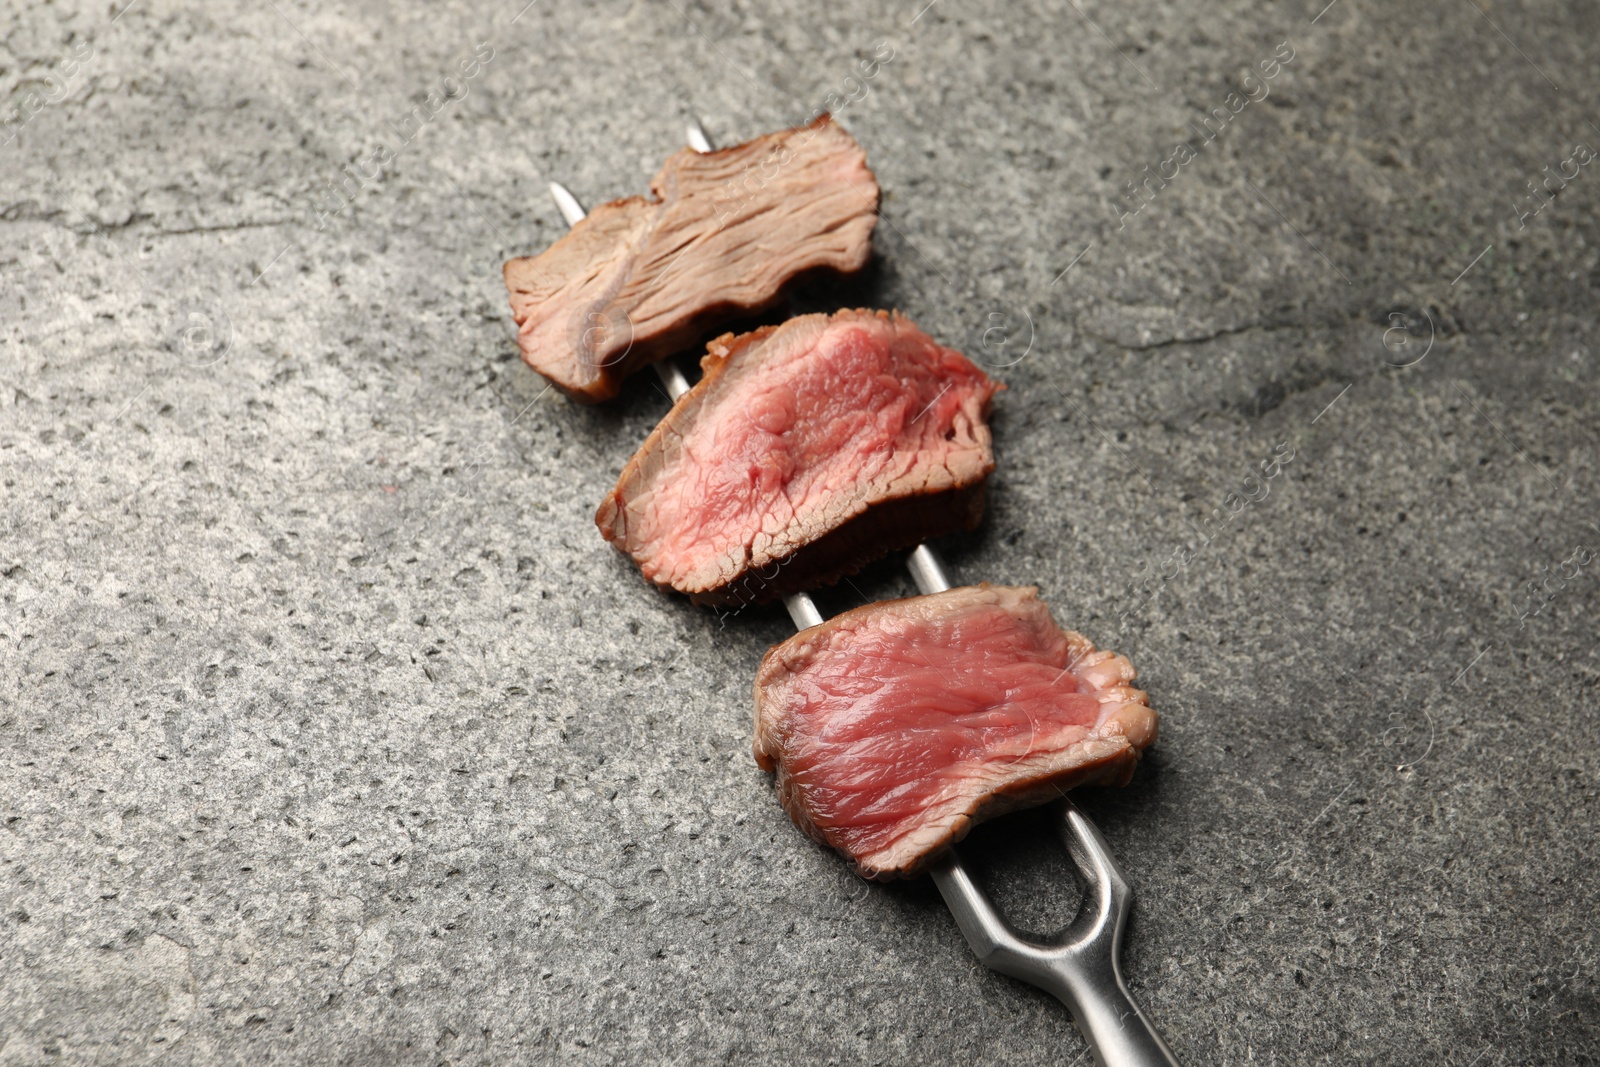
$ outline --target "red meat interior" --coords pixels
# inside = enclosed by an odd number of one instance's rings
[[[727,398],[702,415],[682,438],[678,469],[655,488],[639,539],[669,578],[686,576],[714,561],[731,545],[762,546],[773,556],[786,554],[828,508],[861,498],[863,487],[915,476],[949,449],[953,437],[969,448],[971,424],[979,418],[991,384],[968,360],[913,329],[866,316],[863,320],[837,322],[776,358],[767,358],[739,388],[736,403]]]
[[[854,856],[876,853],[917,828],[923,816],[949,796],[980,794],[1006,778],[1008,770],[1029,756],[1062,751],[1083,738],[1106,708],[1068,667],[1069,642],[1045,615],[1020,619],[995,604],[952,616],[886,620],[881,628],[840,631],[805,670],[789,678],[784,752],[785,788],[795,790],[814,823]]]

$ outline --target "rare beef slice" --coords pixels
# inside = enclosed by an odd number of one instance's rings
[[[669,158],[651,183],[651,197],[633,197],[600,205],[542,254],[507,261],[504,273],[524,361],[576,400],[593,403],[614,397],[625,376],[688,345],[729,320],[771,306],[790,279],[817,269],[854,273],[868,263],[879,198],[879,188],[858,143],[826,114],[810,125],[766,135],[741,145],[703,154],[685,148]]]
[[[1128,660],[1058,627],[1033,588],[978,586],[860,607],[805,630],[767,652],[756,677],[754,754],[761,767],[775,772],[780,799],[798,827],[851,859],[862,876],[879,880],[912,876],[983,818],[1051,800],[1070,787],[1090,783],[1126,784],[1144,748],[1157,737],[1157,717],[1142,692],[1130,686],[1137,674]]]
[[[958,352],[940,345],[902,316],[877,310],[794,317],[781,325],[713,341],[702,363],[704,377],[673,408],[623,470],[595,517],[603,536],[634,559],[647,579],[709,605],[734,606],[764,602],[831,581],[895,549],[978,524],[983,514],[985,481],[995,465],[986,418],[996,384]]]

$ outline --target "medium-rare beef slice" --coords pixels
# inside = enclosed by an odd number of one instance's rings
[[[879,200],[879,188],[859,144],[826,114],[808,126],[772,133],[737,146],[703,154],[685,148],[669,158],[651,183],[651,198],[633,197],[600,205],[543,254],[509,260],[503,267],[524,360],[574,399],[591,403],[612,398],[627,375],[680,349],[733,318],[771,306],[790,279],[816,269],[855,272],[867,264]]]
[[[1137,674],[1128,660],[1058,627],[1034,589],[982,585],[861,607],[803,631],[767,652],[757,675],[754,754],[762,769],[775,770],[779,797],[795,823],[815,839],[844,853],[864,877],[880,880],[912,876],[982,819],[1056,798],[1070,787],[1090,783],[1127,784],[1142,750],[1157,737],[1157,717],[1142,692],[1130,686]]]
[[[595,517],[604,537],[636,561],[647,580],[712,605],[754,604],[831,581],[896,548],[978,524],[983,514],[985,480],[994,467],[987,413],[996,384],[961,354],[938,344],[901,315],[877,311],[844,311],[829,315],[807,315],[736,337],[726,335],[710,344],[701,381],[683,396],[631,459]]]

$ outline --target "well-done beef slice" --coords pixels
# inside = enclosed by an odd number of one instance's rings
[[[711,343],[701,381],[676,404],[624,469],[595,516],[603,536],[636,561],[647,579],[709,605],[756,604],[831,581],[896,548],[979,524],[983,511],[985,481],[994,464],[986,413],[997,385],[960,353],[940,345],[902,316],[879,311],[844,311],[829,315],[808,315],[737,337],[726,336]]]
[[[651,198],[633,197],[600,205],[543,253],[506,262],[504,272],[524,361],[575,399],[592,403],[614,397],[626,375],[678,350],[735,317],[770,306],[790,279],[815,269],[855,272],[868,262],[880,191],[859,144],[826,115],[807,126],[766,135],[741,145],[703,154],[685,148],[669,158],[651,183]]]
[[[1058,627],[1034,589],[981,585],[857,608],[799,633],[768,652],[757,674],[754,754],[761,767],[775,771],[779,797],[796,824],[815,839],[844,853],[864,877],[881,880],[911,876],[983,818],[1053,799],[1072,786],[1090,783],[1125,784],[1157,731],[1157,717],[1131,683],[1137,675],[1128,660]]]

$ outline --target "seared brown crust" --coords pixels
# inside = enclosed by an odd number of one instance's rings
[[[819,539],[760,568],[749,568],[734,583],[706,592],[689,594],[693,604],[715,607],[740,607],[769,603],[789,594],[820,588],[859,572],[863,567],[889,553],[958,531],[975,529],[982,523],[987,495],[987,483],[982,481],[947,491],[909,494],[873,505],[863,513]],[[671,587],[663,583],[652,583],[665,590]]]

